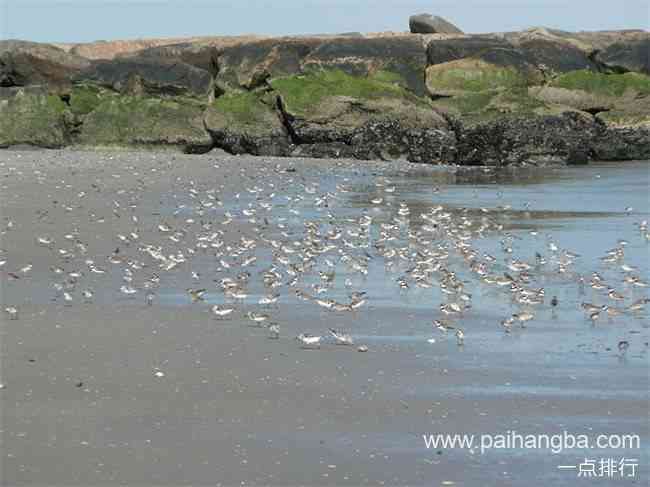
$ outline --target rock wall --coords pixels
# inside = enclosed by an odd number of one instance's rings
[[[19,41],[0,41],[0,148],[24,143],[42,147],[88,146],[167,146],[190,152],[205,152],[216,146],[231,153],[283,156],[300,155],[331,158],[388,159],[405,158],[414,162],[499,165],[549,162],[584,162],[590,159],[627,159],[650,158],[650,36],[644,31],[573,33],[544,29],[485,35],[466,35],[449,28],[447,33],[423,34],[387,34],[268,38],[196,38],[177,42],[157,40],[56,46]]]

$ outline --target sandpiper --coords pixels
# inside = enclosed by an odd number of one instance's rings
[[[255,323],[260,324],[269,319],[271,317],[267,314],[263,313],[258,313],[251,311],[247,313],[247,317],[252,321]]]
[[[308,334],[303,333],[295,338],[301,342],[301,348],[308,349],[314,348],[315,349],[319,349],[322,336],[315,336]]]
[[[218,317],[224,317],[230,314],[234,311],[234,308],[222,305],[223,306],[217,305],[213,305],[211,309],[212,313]]]
[[[9,319],[13,320],[17,320],[19,315],[18,316],[18,311],[17,307],[13,306],[9,306],[5,307],[5,312],[9,315]]]
[[[195,303],[199,301],[203,301],[204,300],[204,296],[207,290],[205,289],[193,289],[189,288],[185,291],[190,295],[192,304],[193,303]]]
[[[455,334],[458,346],[463,346],[464,344],[464,333],[461,329],[457,329]]]
[[[335,338],[336,344],[341,345],[353,345],[354,341],[351,335],[346,333],[341,332],[330,328],[329,330],[331,335]]]
[[[271,323],[268,328],[269,334],[269,338],[272,339],[279,339],[280,333],[280,326],[275,323]]]
[[[434,320],[433,323],[437,330],[444,334],[447,334],[449,330],[453,330],[455,328],[446,322],[441,320]]]

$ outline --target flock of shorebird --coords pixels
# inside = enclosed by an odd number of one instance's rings
[[[368,206],[353,213],[343,205],[337,215],[337,204],[351,189],[344,180],[328,191],[281,169],[262,168],[261,177],[240,191],[226,206],[220,197],[220,190],[188,181],[176,199],[184,201],[166,216],[154,217],[140,213],[134,191],[117,191],[111,212],[119,217],[128,216],[129,228],[113,235],[115,250],[108,256],[91,255],[88,244],[73,227],[57,239],[49,235],[38,235],[34,243],[51,251],[54,298],[68,305],[78,302],[92,303],[97,292],[115,292],[154,306],[161,286],[176,282],[181,274],[197,286],[185,290],[190,303],[205,303],[208,295],[218,293],[224,297],[209,308],[217,320],[231,319],[239,313],[255,325],[267,329],[270,340],[282,337],[282,330],[273,317],[272,307],[294,298],[332,312],[325,334],[300,333],[296,338],[302,348],[320,348],[324,342],[347,346],[356,345],[352,334],[328,326],[337,319],[335,313],[354,313],[368,303],[369,295],[353,288],[366,279],[371,265],[381,264],[385,282],[394,282],[399,293],[414,287],[440,293],[440,304],[431,328],[443,336],[453,334],[459,347],[465,344],[466,332],[458,324],[472,307],[473,294],[468,291],[482,287],[499,290],[493,295],[512,306],[512,313],[499,323],[506,334],[528,326],[542,305],[554,309],[562,304],[556,295],[547,302],[543,281],[574,283],[583,295],[587,286],[598,304],[582,302],[587,319],[594,323],[604,315],[611,319],[619,315],[642,313],[650,300],[634,291],[649,285],[626,260],[626,242],[621,240],[601,258],[601,271],[579,276],[573,267],[580,254],[560,247],[550,236],[542,237],[547,250],[528,260],[513,257],[517,235],[504,226],[499,217],[501,208],[451,208],[436,204],[414,216],[408,204],[399,202],[395,184],[385,177],[376,180]],[[10,262],[7,256],[0,258],[0,268],[10,281],[31,274],[33,265]],[[480,249],[481,238],[498,236],[501,248],[493,255]],[[5,312],[11,320],[19,320],[19,306],[5,305]],[[637,224],[641,239],[650,240],[647,220]],[[280,185],[267,176],[275,172],[292,192],[280,192]],[[345,300],[330,297],[340,295],[341,283],[348,296]],[[623,354],[630,344],[622,339],[618,348]],[[243,231],[235,237],[228,230],[235,225]],[[204,282],[216,283],[214,290],[199,286]],[[250,291],[254,280],[264,291]],[[357,345],[358,352],[368,351],[367,345]],[[10,232],[14,222],[8,221],[4,232]],[[115,276],[119,274],[121,281],[116,287]],[[96,222],[101,217],[89,215]]]

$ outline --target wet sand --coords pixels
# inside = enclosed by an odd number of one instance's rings
[[[209,306],[225,301],[214,280],[240,273],[241,267],[222,268],[210,250],[188,253],[201,224],[210,221],[223,232],[224,249],[261,233],[283,238],[276,224],[283,224],[290,240],[299,238],[305,219],[332,219],[326,215],[356,215],[373,206],[377,181],[387,178],[398,188],[375,218],[386,222],[401,201],[409,201],[412,227],[419,226],[418,205],[444,204],[455,208],[510,205],[509,231],[527,233],[531,228],[563,236],[562,212],[573,212],[564,242],[583,254],[583,275],[598,268],[597,257],[616,244],[617,234],[629,240],[628,255],[647,281],[647,244],[634,234],[632,222],[647,218],[647,193],[635,196],[633,215],[624,213],[631,197],[623,190],[606,196],[614,201],[590,207],[588,197],[521,221],[521,198],[534,200],[540,178],[558,186],[580,178],[575,169],[553,169],[544,175],[522,172],[521,179],[535,179],[502,195],[492,189],[489,174],[476,179],[401,163],[278,159],[143,152],[0,152],[0,203],[2,307],[17,306],[18,320],[1,315],[0,394],[3,485],[451,485],[573,485],[576,472],[559,471],[556,466],[581,463],[585,457],[639,458],[636,478],[600,480],[645,486],[650,466],[648,315],[626,315],[592,325],[578,309],[579,300],[596,300],[589,289],[583,297],[569,281],[551,276],[546,280],[547,300],[527,329],[504,334],[497,323],[514,308],[494,290],[472,285],[473,306],[460,320],[467,339],[462,347],[431,328],[443,298],[426,289],[399,290],[393,283],[405,270],[390,274],[373,259],[367,277],[351,276],[351,288],[335,287],[330,294],[341,301],[350,289],[368,291],[368,304],[354,312],[333,312],[295,298],[290,288],[281,286],[279,303],[266,308],[259,305],[261,271],[270,265],[270,252],[259,250],[257,264],[250,268],[250,294],[227,319],[216,319]],[[510,429],[525,434],[639,434],[642,449],[569,450],[557,455],[545,450],[506,450],[426,449],[422,435],[433,433],[504,434]],[[294,337],[302,332],[323,333],[330,327],[348,330],[369,352],[325,342],[320,350],[302,350]],[[137,250],[148,243],[184,252],[188,261],[165,273]],[[254,326],[245,313],[266,310],[281,327],[281,339],[271,340],[265,328]],[[69,303],[51,286],[76,270],[83,271]],[[162,278],[152,306],[145,305],[142,281],[155,272]],[[313,199],[340,184],[353,189],[332,199],[327,207],[314,207]],[[275,192],[273,210],[250,217],[241,212],[267,198]],[[133,269],[135,298],[120,293],[125,267]],[[161,223],[186,232],[175,244],[157,228]],[[185,288],[207,288],[206,302],[191,303]],[[501,234],[480,243],[495,254]],[[84,262],[90,258],[107,273],[92,273]],[[523,244],[514,251],[531,258],[533,248]],[[561,298],[557,311],[546,303],[553,293]],[[631,346],[622,356],[616,346],[624,338]],[[125,243],[118,235],[129,236],[137,227],[138,239]],[[93,290],[93,299],[85,303],[81,289]],[[49,246],[37,243],[39,235],[55,241]],[[109,257],[124,256],[124,264],[110,264]],[[289,202],[282,195],[303,196],[303,201]],[[628,291],[638,297],[647,296],[646,289]],[[427,191],[439,185],[435,200]],[[315,195],[303,191],[318,185]]]

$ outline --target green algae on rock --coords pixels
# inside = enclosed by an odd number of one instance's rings
[[[200,151],[203,147],[207,151],[213,144],[203,125],[203,105],[187,99],[164,99],[149,97],[139,97],[116,95],[109,95],[84,117],[83,123],[77,140],[78,144],[96,146],[146,146],[153,145],[170,146],[177,145],[188,151]]]
[[[20,88],[0,88],[0,147],[25,144],[39,146],[47,148],[60,148],[70,142],[68,137],[66,117],[66,106],[59,96]]]

